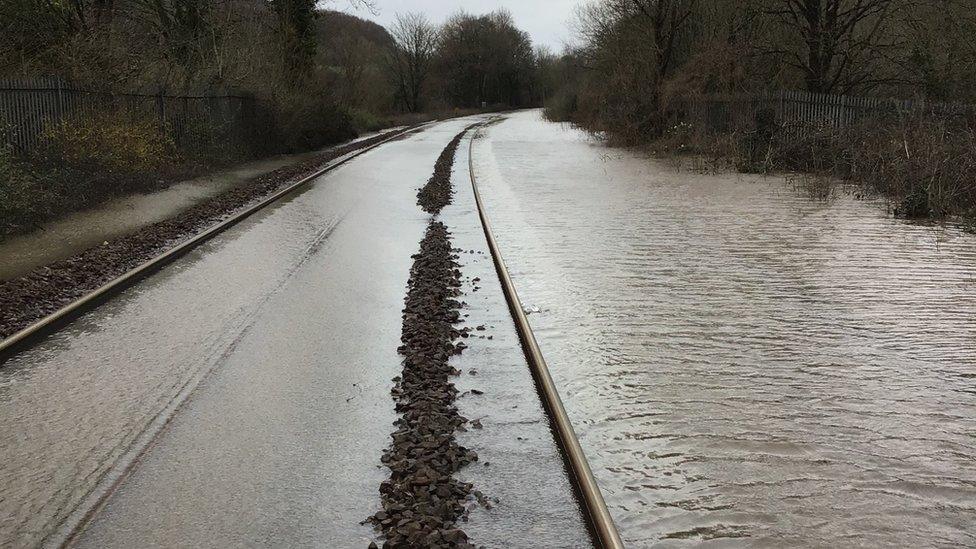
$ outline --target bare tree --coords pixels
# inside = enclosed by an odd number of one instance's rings
[[[890,80],[890,76],[879,74],[877,68],[887,56],[887,51],[895,48],[897,37],[885,29],[899,9],[908,3],[901,0],[770,0],[762,11],[777,23],[782,31],[782,42],[767,49],[767,53],[779,55],[787,64],[801,71],[807,91],[823,93],[846,93],[868,89]]]
[[[392,80],[396,90],[397,99],[408,112],[418,112],[422,107],[421,103],[424,86],[428,78],[433,57],[437,47],[438,31],[423,15],[410,13],[405,15],[397,14],[395,23],[390,30],[394,41],[388,52],[387,60]]]
[[[687,28],[690,18],[695,12],[697,0],[630,0],[638,12],[645,17],[650,24],[658,71],[658,78],[663,79],[668,76],[676,64],[676,56],[680,38]]]
[[[506,104],[512,106],[522,106],[531,102],[531,89],[535,66],[535,55],[530,38],[525,32],[518,29],[511,14],[503,9],[482,15],[456,14],[442,26],[435,68],[439,87],[452,104],[468,107],[476,107],[486,104]]]

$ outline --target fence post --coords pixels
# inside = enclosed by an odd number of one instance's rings
[[[778,108],[777,112],[779,125],[785,124],[786,117],[785,106],[785,91],[781,89],[778,92]]]

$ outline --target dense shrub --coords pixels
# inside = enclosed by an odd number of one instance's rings
[[[107,198],[148,188],[157,183],[165,173],[176,169],[177,156],[172,142],[151,119],[122,111],[100,114],[81,121],[67,121],[48,127],[42,135],[34,155],[29,159],[19,159],[6,150],[0,151],[0,235],[27,230],[55,215],[93,205]]]
[[[47,190],[42,187],[34,174],[6,148],[0,148],[0,236],[32,227],[45,215],[49,205],[54,201]]]
[[[299,152],[317,149],[327,145],[336,143],[356,137],[353,121],[347,110],[338,106],[331,100],[303,95],[285,98],[279,102],[279,111],[277,116],[282,152]]]
[[[578,97],[574,90],[568,89],[561,89],[553,96],[546,101],[545,107],[543,113],[546,119],[552,122],[570,122],[574,121],[574,116],[578,110]]]
[[[823,186],[838,180],[855,182],[893,202],[895,214],[907,217],[935,217],[958,216],[971,217],[976,208],[976,129],[961,121],[948,121],[924,116],[838,128],[827,125],[783,128],[773,140],[764,168],[768,170],[802,172],[821,176]]]
[[[866,131],[854,140],[848,140],[849,146],[846,158],[852,165],[852,177],[887,196],[893,197],[898,203],[897,213],[912,217],[940,217],[962,215],[976,208],[976,135],[972,127],[957,125],[948,126],[940,120],[911,120],[879,130]]]
[[[41,143],[38,148],[37,159],[42,166],[52,169],[62,169],[74,173],[89,174],[100,179],[115,179],[121,176],[158,172],[176,160],[176,149],[171,139],[152,116],[145,116],[123,110],[118,110],[76,120],[66,120],[47,128],[41,137]]]
[[[382,117],[364,109],[355,108],[348,111],[351,123],[354,129],[357,133],[366,132],[374,132],[392,126],[391,120],[386,117]]]

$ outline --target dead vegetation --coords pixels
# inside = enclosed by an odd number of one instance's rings
[[[783,90],[872,98],[898,97],[924,104],[976,104],[976,14],[967,0],[862,0],[714,0],[600,0],[581,10],[576,24],[581,46],[566,52],[554,67],[561,85],[547,103],[546,116],[551,120],[572,122],[614,145],[648,147],[700,170],[734,169],[750,172],[787,172],[805,174],[795,179],[811,196],[832,196],[831,181],[855,182],[862,193],[886,196],[899,216],[944,218],[960,216],[972,220],[976,209],[976,182],[972,178],[974,117],[919,115],[894,110],[857,112],[856,122],[838,124],[815,108],[800,111],[802,116],[783,116],[782,107],[766,122],[711,124],[730,102],[766,97]],[[687,104],[701,105],[701,117],[688,116]]]

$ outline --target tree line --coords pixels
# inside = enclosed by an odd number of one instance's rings
[[[17,80],[54,76],[70,81],[70,88],[109,93],[87,94],[86,107],[57,120],[47,120],[31,150],[13,150],[6,137],[19,131],[0,111],[0,234],[27,230],[59,214],[95,204],[108,197],[151,188],[262,155],[312,150],[353,137],[356,133],[484,108],[510,108],[541,104],[537,74],[538,56],[530,40],[504,11],[481,15],[458,13],[442,25],[433,25],[422,16],[405,14],[389,29],[336,8],[349,6],[321,0],[4,0],[0,2],[0,78]],[[246,128],[220,122],[221,117],[182,117],[177,141],[173,118],[164,115],[164,96],[245,95],[255,101],[213,102],[215,106],[240,105]],[[37,113],[26,112],[34,104],[19,93],[11,118],[38,120]],[[341,0],[361,9],[381,8],[368,0]],[[146,97],[114,102],[111,94],[140,94]]]
[[[574,119],[592,127],[614,131],[628,141],[640,141],[661,133],[668,104],[675,98],[792,89],[821,93],[884,96],[967,102],[976,101],[976,2],[969,0],[600,0],[579,9],[576,26],[582,45],[564,53],[551,69],[550,80],[563,83],[550,103],[552,116]]]
[[[536,72],[538,55],[529,36],[518,28],[507,11],[497,11],[486,15],[475,16],[459,13],[439,27],[434,26],[421,14],[411,14],[398,17],[392,29],[394,45],[387,60],[390,72],[394,77],[395,97],[399,107],[412,112],[421,111],[432,102],[440,101],[453,106],[470,108],[492,105],[519,107],[532,105],[540,100]]]
[[[485,15],[458,13],[442,25],[434,25],[418,14],[401,15],[391,30],[346,13],[326,10],[317,0],[6,0],[0,7],[0,75],[58,75],[90,87],[112,90],[193,93],[222,89],[242,91],[285,104],[303,105],[306,98],[368,112],[372,116],[440,109],[492,106],[520,107],[542,102],[537,90],[536,53],[530,39],[503,10]],[[353,0],[351,4],[368,9],[379,7],[366,0]]]

